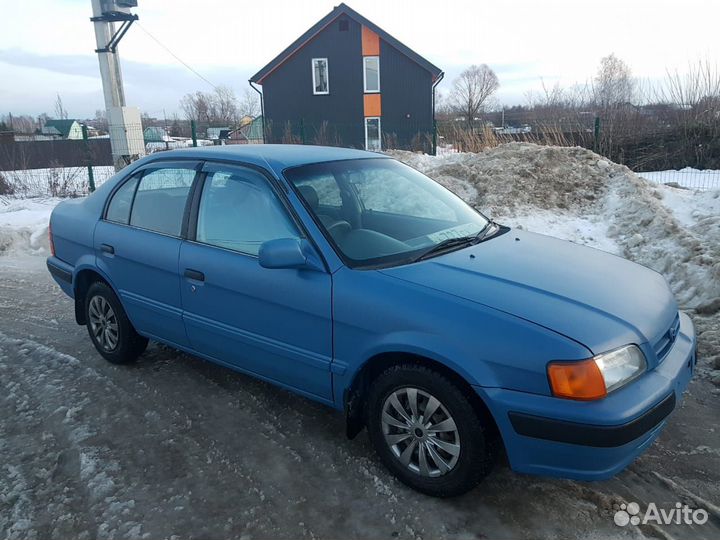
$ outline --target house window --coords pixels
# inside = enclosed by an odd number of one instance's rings
[[[379,58],[378,56],[366,56],[364,59],[364,91],[367,93],[371,93],[380,92]]]
[[[316,95],[324,95],[329,94],[328,62],[327,58],[314,58],[312,61],[313,89],[313,93]]]
[[[365,119],[365,146],[367,151],[381,151],[381,132],[380,117],[369,117]]]

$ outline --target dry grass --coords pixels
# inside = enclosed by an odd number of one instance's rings
[[[574,146],[575,142],[567,138],[558,126],[547,125],[538,132],[524,133],[511,135],[499,134],[488,126],[478,130],[470,131],[461,127],[452,126],[441,134],[446,141],[452,143],[457,150],[463,152],[480,152],[488,148],[493,148],[509,142],[525,142],[550,146]]]
[[[3,171],[0,175],[0,195],[11,195],[27,197],[46,196],[66,198],[83,196],[88,194],[88,187],[84,167],[63,167],[56,165],[47,169],[27,170]]]

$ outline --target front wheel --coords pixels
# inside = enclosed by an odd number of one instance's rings
[[[410,487],[426,494],[441,497],[460,495],[475,487],[488,472],[492,462],[486,437],[487,429],[468,399],[457,385],[442,374],[422,366],[409,364],[390,367],[373,381],[367,403],[367,425],[371,440],[382,461],[398,479]]]
[[[133,362],[147,347],[148,339],[139,335],[130,322],[118,298],[109,286],[102,282],[95,282],[89,288],[85,300],[86,323],[91,340],[100,354],[107,360],[113,363],[122,364]]]

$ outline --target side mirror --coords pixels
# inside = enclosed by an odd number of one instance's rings
[[[295,238],[283,238],[266,241],[259,247],[259,263],[262,267],[270,269],[297,269],[324,270],[323,266],[313,249],[306,240]]]

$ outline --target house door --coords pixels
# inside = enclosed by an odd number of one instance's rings
[[[365,120],[365,142],[366,150],[371,151],[381,151],[381,123],[379,117],[367,117]]]

